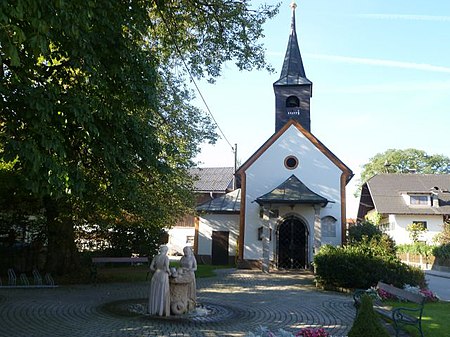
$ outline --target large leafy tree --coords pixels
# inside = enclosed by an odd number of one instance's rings
[[[382,153],[379,153],[374,156],[363,166],[359,182],[359,187],[361,187],[365,182],[376,174],[385,173],[406,173],[413,172],[423,174],[446,174],[450,173],[450,158],[442,155],[429,155],[424,151],[416,149],[407,149],[403,150],[399,149],[389,149]]]
[[[248,1],[158,0],[117,0],[5,0],[0,3],[0,100],[1,104],[0,127],[0,160],[20,182],[14,188],[23,190],[45,209],[49,255],[47,269],[64,273],[75,261],[73,233],[74,223],[93,222],[101,223],[124,222],[159,228],[170,223],[190,207],[192,183],[187,173],[201,141],[215,141],[214,128],[208,117],[189,103],[193,96],[185,85],[186,76],[205,77],[212,80],[220,74],[223,63],[233,59],[240,69],[267,68],[263,47],[258,41],[263,35],[262,24],[276,13],[278,7],[262,6],[253,10]]]

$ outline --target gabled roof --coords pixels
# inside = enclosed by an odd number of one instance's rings
[[[329,201],[325,198],[312,191],[302,182],[294,175],[291,175],[287,180],[271,191],[257,198],[256,202],[261,205],[268,204],[286,204],[290,205],[301,204],[322,204],[324,207]]]
[[[432,215],[436,214],[441,215],[446,214],[450,214],[450,175],[444,174],[378,174],[371,178],[364,184],[362,189],[358,213],[358,218],[361,219],[369,210],[374,209],[381,214],[411,214]],[[438,205],[421,206],[412,206],[407,204],[402,196],[405,194],[427,194],[438,198]]]
[[[294,3],[292,6],[293,10],[292,12],[291,31],[286,52],[280,77],[273,85],[275,86],[280,85],[310,85],[313,83],[306,78],[303,64],[298,43],[295,24],[295,9],[296,5]]]
[[[240,209],[240,203],[241,189],[237,189],[233,191],[219,197],[210,200],[196,207],[197,212],[214,213],[239,213]]]
[[[272,135],[246,162],[240,166],[236,172],[236,175],[244,173],[276,140],[280,138],[283,134],[290,126],[294,126],[330,160],[338,167],[347,175],[347,179],[346,184],[350,181],[353,176],[353,172],[337,157],[323,144],[311,133],[301,126],[299,122],[293,119],[291,119],[279,130]]]
[[[195,192],[202,193],[206,193],[210,192],[215,193],[224,193],[232,189],[233,180],[234,176],[234,167],[206,167],[204,168],[192,168],[190,171],[191,174],[196,180],[194,184],[194,188]]]

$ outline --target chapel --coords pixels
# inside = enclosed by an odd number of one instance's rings
[[[312,133],[310,105],[313,84],[306,76],[297,38],[294,3],[292,7],[291,29],[279,79],[273,83],[275,99],[275,133],[255,151],[234,173],[240,183],[240,191],[234,191],[201,205],[197,208],[199,215],[196,226],[195,252],[201,258],[225,261],[234,259],[240,268],[261,268],[266,271],[272,268],[281,269],[301,269],[310,267],[315,253],[324,244],[340,245],[345,241],[346,225],[346,186],[353,175],[352,171],[336,156]]]

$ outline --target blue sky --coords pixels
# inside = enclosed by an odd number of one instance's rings
[[[450,157],[450,47],[450,0],[345,0],[303,0],[297,1],[296,18],[297,33],[306,74],[313,83],[313,95],[311,101],[311,132],[354,172],[355,176],[347,187],[348,201],[347,217],[356,217],[357,201],[352,195],[363,165],[376,154],[392,148],[396,149],[417,148],[431,154],[442,154]],[[214,85],[203,82],[199,83],[200,89],[218,124],[231,144],[237,143],[238,159],[243,163],[273,134],[275,126],[275,99],[272,86],[279,76],[290,31],[290,1],[283,1],[278,15],[264,26],[265,36],[263,42],[267,50],[267,58],[275,69],[273,74],[262,71],[240,72],[231,64],[225,67],[222,75]],[[222,138],[215,146],[204,146],[197,160],[200,166],[233,166],[234,156],[227,142]],[[204,109],[200,99],[196,105]]]

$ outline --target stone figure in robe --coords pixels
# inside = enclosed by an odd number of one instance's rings
[[[168,250],[168,246],[161,246],[158,254],[152,260],[150,266],[150,270],[154,272],[151,281],[148,308],[148,313],[152,315],[166,316],[170,316],[170,298],[169,277],[170,273],[169,264],[169,259],[167,255]]]
[[[196,259],[192,251],[191,247],[187,246],[183,250],[184,255],[180,260],[180,267],[183,274],[189,274],[192,280],[189,285],[188,290],[188,299],[192,302],[191,305],[195,306],[196,300],[197,300],[196,295],[196,285],[195,272],[197,269],[197,264]]]

